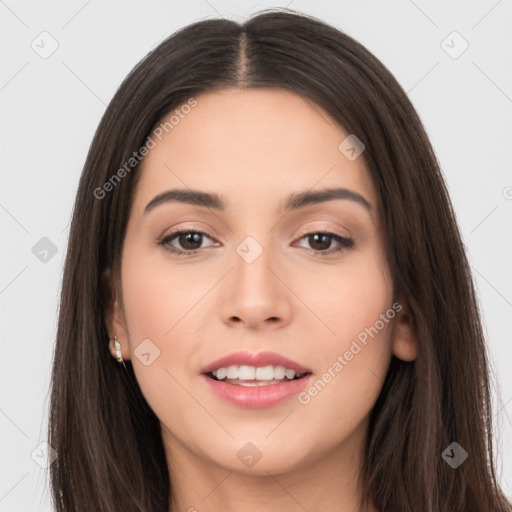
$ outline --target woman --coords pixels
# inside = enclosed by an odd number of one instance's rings
[[[469,267],[446,188],[433,151],[414,107],[389,71],[359,43],[319,20],[288,11],[262,13],[241,24],[225,20],[200,21],[169,37],[136,66],[122,84],[107,109],[90,148],[77,194],[64,273],[53,373],[49,441],[59,456],[50,469],[54,500],[58,511],[298,510],[463,512],[511,510],[496,481],[493,459],[489,380],[484,340]]]

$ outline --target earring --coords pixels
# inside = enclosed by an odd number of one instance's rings
[[[121,346],[118,340],[117,339],[117,335],[115,335],[114,338],[114,345],[116,349],[116,357],[117,361],[123,364],[124,367],[125,365],[124,360],[123,360],[121,352]]]

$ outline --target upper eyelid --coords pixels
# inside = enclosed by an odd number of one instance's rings
[[[332,228],[323,226],[318,228],[316,227],[308,227],[301,231],[303,237],[305,233],[306,234],[320,232],[328,232],[346,238],[351,237],[350,230],[345,226],[341,226],[338,228]],[[161,235],[160,238],[164,238],[172,234],[176,234],[184,232],[198,232],[207,236],[211,238],[215,238],[218,240],[222,238],[222,236],[218,235],[214,229],[209,229],[215,234],[211,235],[203,228],[199,228],[195,226],[189,225],[180,226],[175,230],[171,230],[169,233]],[[318,219],[315,221],[310,221],[307,223],[308,225],[312,222],[324,222],[329,220],[327,219]],[[347,231],[346,235],[341,234],[339,231],[341,229]],[[338,224],[337,221],[333,223]],[[329,222],[333,222],[332,220]]]
[[[161,240],[168,239],[172,239],[176,237],[177,235],[187,233],[197,233],[201,235],[205,236],[213,240],[215,237],[210,235],[208,232],[199,229],[193,228],[182,228],[163,234],[160,238]]]

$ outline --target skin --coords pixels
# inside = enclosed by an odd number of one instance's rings
[[[116,301],[108,311],[110,336],[118,335],[124,360],[131,359],[142,392],[161,423],[171,479],[170,511],[293,511],[314,510],[358,512],[362,489],[357,483],[368,426],[369,413],[378,397],[392,354],[409,362],[417,356],[417,342],[410,327],[406,304],[323,389],[305,405],[296,396],[268,409],[243,409],[226,403],[211,393],[199,376],[201,367],[236,350],[275,351],[312,369],[314,383],[347,351],[359,333],[372,326],[396,301],[384,252],[376,192],[362,157],[350,162],[337,147],[348,135],[322,108],[290,92],[276,89],[258,90],[231,89],[197,96],[197,106],[169,132],[145,158],[130,214],[122,254],[120,280],[113,283]],[[355,201],[336,199],[283,214],[283,204],[290,193],[341,186],[362,195],[373,207],[371,213]],[[225,212],[176,202],[165,203],[144,214],[144,207],[157,195],[172,188],[193,189],[220,194],[227,205]],[[205,232],[198,254],[175,256],[157,243],[159,237],[187,227]],[[321,247],[306,235],[323,229],[354,240],[355,246],[323,257],[313,254],[326,248],[331,252],[340,246],[335,239]],[[265,249],[250,265],[238,255],[235,248],[250,235]],[[161,354],[146,367],[133,352],[148,337]],[[242,464],[236,454],[248,442],[252,442],[263,456],[251,469]],[[183,239],[174,238],[171,245],[184,251]]]

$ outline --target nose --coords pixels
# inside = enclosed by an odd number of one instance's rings
[[[293,297],[287,285],[286,273],[280,263],[276,254],[266,247],[262,247],[263,251],[253,261],[245,256],[241,248],[233,257],[232,262],[234,267],[225,280],[221,313],[223,321],[232,327],[260,330],[282,328],[291,321],[292,307],[291,301]]]

